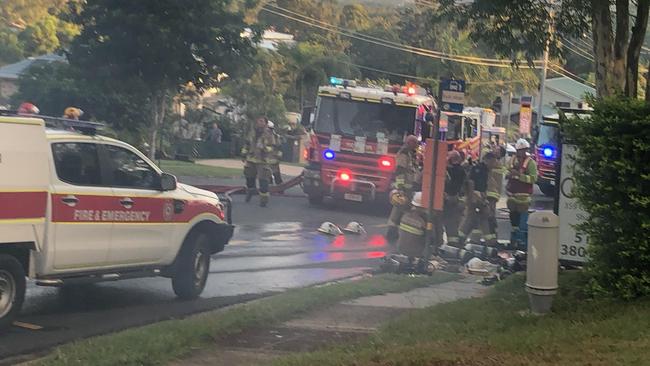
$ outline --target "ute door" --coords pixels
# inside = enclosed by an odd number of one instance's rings
[[[174,231],[173,216],[173,205],[174,191],[164,192],[160,190],[160,172],[154,168],[142,154],[124,146],[111,145],[104,145],[106,152],[107,166],[110,170],[110,177],[114,195],[113,210],[106,214],[108,218],[114,222],[113,232],[109,257],[111,262],[138,265],[153,264],[159,262],[168,253]]]
[[[54,271],[73,271],[97,269],[108,265],[108,255],[112,223],[102,220],[102,212],[110,207],[112,199],[112,189],[107,184],[99,162],[99,145],[93,142],[53,142],[51,145],[55,170],[56,179],[53,179],[51,200],[52,224],[54,235]]]

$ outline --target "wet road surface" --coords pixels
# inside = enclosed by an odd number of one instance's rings
[[[163,320],[177,318],[250,300],[295,287],[302,287],[358,275],[378,266],[379,260],[389,249],[383,237],[388,208],[381,205],[362,206],[346,203],[315,208],[308,205],[306,198],[273,196],[269,207],[260,209],[255,198],[247,205],[241,196],[235,196],[233,221],[238,226],[233,239],[223,252],[213,257],[209,279],[201,298],[193,301],[181,301],[176,299],[171,288],[171,280],[163,278],[146,278],[63,288],[44,288],[30,284],[20,321],[40,326],[42,330],[31,330],[15,327],[5,334],[0,334],[0,364],[10,356],[34,352],[45,352],[52,346],[78,339]],[[362,222],[369,234],[363,236],[347,235],[334,238],[317,233],[316,229],[324,221],[331,221],[343,227],[351,220]],[[499,222],[500,238],[508,238],[509,223],[503,217]],[[550,209],[550,200],[537,196],[536,208]]]
[[[379,206],[361,207],[351,204],[315,208],[309,206],[306,199],[301,197],[273,197],[269,207],[260,209],[255,200],[249,204],[243,203],[243,196],[235,196],[233,221],[237,226],[234,237],[225,250],[212,258],[210,275],[205,290],[200,299],[193,301],[181,301],[176,299],[171,288],[171,280],[163,278],[146,278],[63,288],[40,287],[30,284],[22,314],[19,321],[40,326],[42,330],[31,330],[15,327],[0,336],[0,360],[13,355],[46,350],[51,346],[77,339],[162,320],[176,318],[249,300],[291,288],[302,287],[358,275],[376,266],[387,250],[387,244],[383,237],[386,209]],[[320,234],[315,231],[323,221],[331,221],[342,226],[353,220],[362,222],[369,233],[365,236],[346,235],[335,238]]]

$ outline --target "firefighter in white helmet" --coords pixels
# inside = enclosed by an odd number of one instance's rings
[[[416,192],[413,196],[411,203],[411,209],[407,211],[402,215],[399,227],[399,237],[397,247],[398,253],[406,256],[410,258],[418,258],[423,256],[426,240],[425,235],[427,222],[426,217],[427,214],[422,201],[422,192]]]
[[[279,185],[283,183],[280,167],[280,162],[283,154],[282,152],[281,139],[275,128],[275,124],[271,121],[268,121],[268,127],[271,132],[274,136],[275,141],[274,150],[269,154],[268,161],[272,174],[273,181],[275,185]]]
[[[520,138],[515,145],[516,153],[511,159],[508,164],[507,183],[506,189],[508,197],[507,205],[510,213],[510,219],[512,227],[511,236],[511,245],[516,246],[515,240],[518,236],[522,214],[527,214],[530,204],[533,191],[533,186],[537,178],[537,167],[536,163],[528,154],[530,146],[527,140]]]

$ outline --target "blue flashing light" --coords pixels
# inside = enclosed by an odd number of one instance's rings
[[[323,152],[323,157],[327,160],[333,160],[335,157],[335,152],[329,149],[328,149]]]
[[[549,158],[553,157],[554,151],[555,150],[551,147],[544,147],[542,151],[544,157]]]
[[[330,84],[333,85],[342,85],[344,84],[344,80],[340,78],[334,77],[330,77]]]

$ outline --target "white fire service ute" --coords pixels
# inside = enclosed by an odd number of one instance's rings
[[[82,282],[91,282],[150,276],[163,276],[171,278],[174,292],[181,298],[195,298],[203,291],[209,271],[210,256],[223,250],[233,234],[229,201],[221,202],[216,194],[178,183],[175,177],[163,172],[140,152],[124,142],[93,134],[101,125],[95,123],[38,116],[21,116],[0,110],[0,329],[11,324],[19,312],[25,296],[26,278],[34,279],[37,285],[54,286]]]

